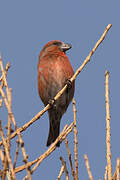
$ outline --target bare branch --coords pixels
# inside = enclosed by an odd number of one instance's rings
[[[106,71],[105,76],[106,80],[105,78],[105,94],[106,110],[106,139],[107,153],[106,158],[107,156],[107,163],[108,179],[111,180],[112,178],[112,172],[111,157],[111,151],[110,136],[111,136],[110,131],[110,112],[109,97],[109,73],[110,72]]]
[[[69,180],[69,176],[67,168],[66,163],[62,157],[60,157],[60,159],[62,163],[62,164],[64,167],[64,171],[66,176],[66,180]]]
[[[76,119],[76,111],[75,98],[73,98],[73,106],[74,120],[74,151],[75,165],[75,179],[78,180],[78,153],[77,146],[78,142],[77,141],[77,132]]]
[[[67,138],[65,138],[65,142],[68,154],[70,165],[72,173],[73,179],[75,180],[75,174],[72,161],[71,157],[71,153],[69,147]]]
[[[88,157],[85,153],[84,158],[85,162],[87,171],[88,173],[89,180],[93,180],[92,174],[90,169],[89,160],[88,162]]]
[[[64,167],[63,164],[60,170],[59,174],[57,178],[57,180],[60,180],[61,177],[64,172]]]

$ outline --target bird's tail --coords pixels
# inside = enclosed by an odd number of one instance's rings
[[[60,127],[60,121],[61,117],[55,115],[55,113],[49,113],[49,118],[50,124],[49,133],[47,141],[47,144],[46,145],[48,146],[52,144],[56,139],[59,135]],[[56,146],[60,147],[58,146],[60,146],[60,142],[58,142]]]

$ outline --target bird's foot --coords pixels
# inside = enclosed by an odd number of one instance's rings
[[[58,141],[58,144],[57,142],[56,147],[60,147],[60,143],[62,142]]]
[[[53,99],[51,99],[47,102],[50,104],[51,108],[56,109],[56,107],[55,100]]]
[[[72,88],[72,83],[70,79],[67,79],[66,83],[67,85],[68,90]]]

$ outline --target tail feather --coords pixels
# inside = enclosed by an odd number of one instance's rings
[[[46,145],[48,146],[52,144],[56,139],[59,135],[60,129],[60,121],[61,117],[57,117],[56,118],[55,113],[51,115],[51,113],[49,113],[50,126],[48,138],[47,140],[47,144]],[[60,142],[58,142],[57,144],[58,148],[60,146]]]

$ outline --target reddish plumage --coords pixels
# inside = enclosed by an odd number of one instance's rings
[[[74,73],[71,65],[68,58],[65,53],[67,50],[71,48],[71,45],[63,43],[63,42],[57,40],[55,41],[51,41],[46,44],[43,48],[40,53],[38,65],[38,89],[39,95],[41,99],[45,106],[49,103],[49,101],[53,99],[56,94],[63,88],[67,81],[68,80],[72,77]],[[59,134],[60,125],[60,121],[62,116],[66,111],[68,106],[72,99],[74,94],[74,83],[73,81],[71,88],[66,90],[63,94],[59,99],[55,101],[55,105],[48,110],[49,119],[50,125],[49,134],[47,142],[47,146],[48,146],[53,142],[55,141]],[[59,146],[59,142],[57,145]]]

